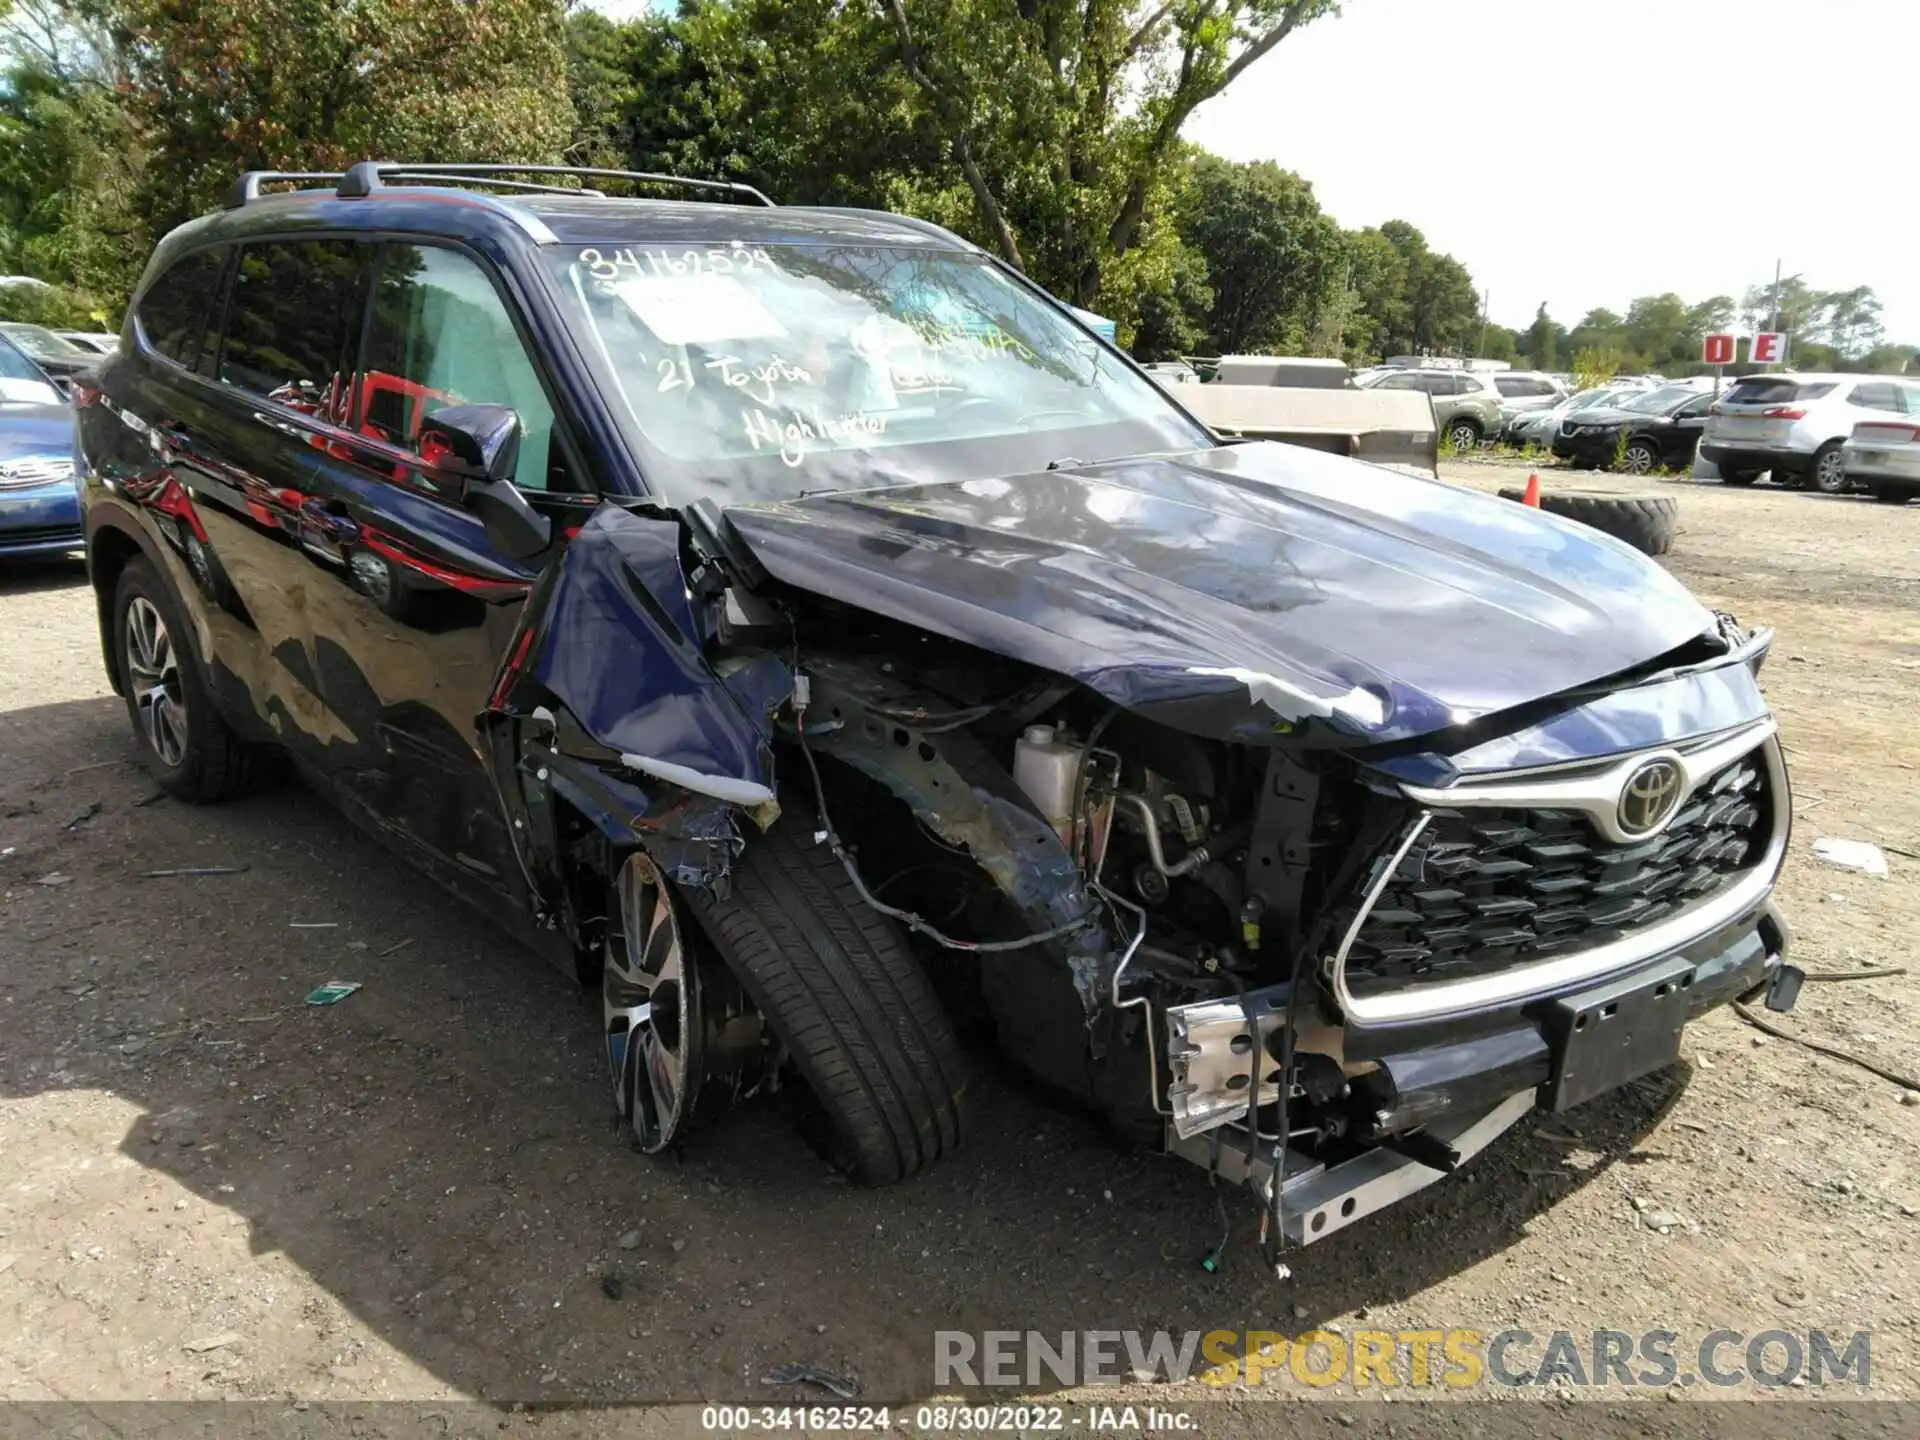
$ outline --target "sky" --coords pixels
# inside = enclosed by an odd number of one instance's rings
[[[1771,280],[1776,260],[1818,290],[1871,285],[1882,299],[1888,339],[1920,343],[1920,259],[1905,222],[1920,209],[1920,174],[1904,163],[1920,75],[1920,0],[1344,0],[1341,12],[1290,37],[1190,120],[1185,136],[1232,160],[1270,159],[1310,180],[1324,209],[1349,229],[1404,218],[1469,268],[1497,323],[1524,328],[1541,302],[1568,328],[1595,306],[1622,312],[1633,297],[1672,290],[1690,303]],[[622,17],[648,8],[648,0],[596,0],[597,8]]]

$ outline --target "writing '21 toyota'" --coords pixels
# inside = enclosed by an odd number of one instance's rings
[[[613,1092],[644,1150],[672,1147],[756,1092],[784,1091],[823,1153],[867,1184],[907,1178],[960,1142],[969,1066],[955,1033],[990,1030],[1002,1056],[1119,1129],[1248,1185],[1277,1237],[1315,1241],[1450,1170],[1533,1107],[1569,1108],[1673,1060],[1687,1019],[1791,973],[1770,895],[1788,838],[1788,781],[1756,675],[1769,640],[1703,608],[1652,562],[1592,529],[1456,488],[1282,444],[1226,444],[1030,282],[946,231],[898,215],[774,206],[742,187],[514,169],[361,165],[338,177],[244,177],[226,209],[170,234],[147,267],[120,348],[76,388],[90,561],[108,664],[157,778],[179,797],[219,799],[286,755],[348,813],[600,991]],[[694,201],[603,198],[580,184],[677,186]]]

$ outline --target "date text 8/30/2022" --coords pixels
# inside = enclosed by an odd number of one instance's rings
[[[1185,1410],[1151,1405],[1106,1404],[1065,1406],[1052,1404],[976,1405],[943,1403],[918,1405],[897,1415],[904,1430],[910,1420],[914,1432],[996,1433],[1083,1432],[1095,1434],[1133,1432],[1192,1433],[1198,1428],[1195,1417]],[[700,1411],[703,1430],[742,1433],[752,1431],[815,1431],[876,1432],[890,1430],[896,1417],[888,1407],[844,1406],[784,1406],[708,1405]]]

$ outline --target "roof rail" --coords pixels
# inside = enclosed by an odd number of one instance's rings
[[[502,178],[514,175],[548,175],[560,177],[616,179],[717,193],[771,208],[775,203],[760,190],[744,183],[685,177],[662,173],[548,164],[464,163],[362,161],[341,172],[247,171],[237,178],[223,199],[223,208],[236,209],[261,198],[263,185],[284,182],[331,182],[340,198],[365,198],[390,181],[440,180],[522,192],[602,197],[605,192],[582,185],[565,186]]]
[[[388,179],[436,179],[514,185],[491,177],[522,175],[548,175],[592,179],[616,179],[719,193],[769,207],[775,203],[757,188],[742,183],[679,176],[668,174],[581,166],[495,163],[368,162],[353,165],[340,185],[339,193],[344,199],[369,195]],[[555,186],[547,188],[582,194],[576,188]]]
[[[261,186],[276,182],[340,182],[346,177],[340,172],[295,172],[259,170],[245,172],[236,179],[223,197],[222,206],[227,209],[237,209],[261,197]]]

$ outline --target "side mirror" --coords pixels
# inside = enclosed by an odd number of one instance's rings
[[[509,407],[488,405],[446,407],[423,418],[418,443],[423,460],[439,474],[459,481],[463,504],[481,519],[489,541],[500,553],[515,560],[526,560],[546,549],[551,541],[551,523],[537,512],[513,482],[519,459],[521,427],[517,413]]]

